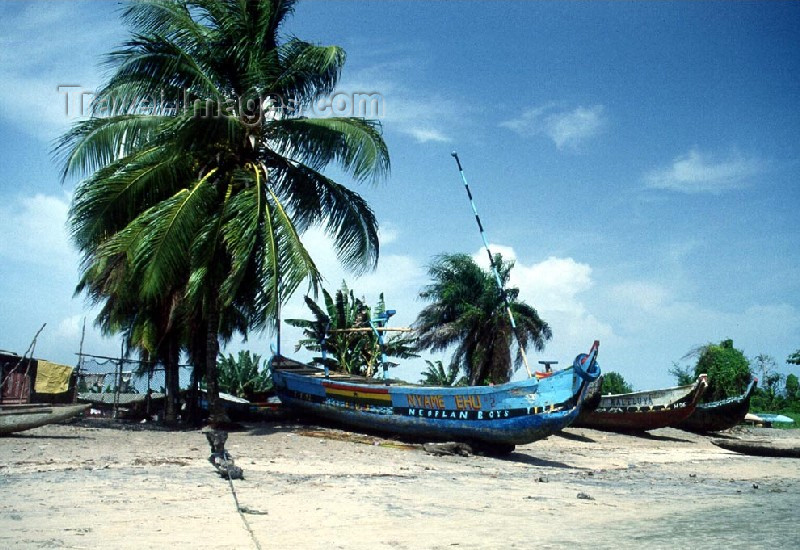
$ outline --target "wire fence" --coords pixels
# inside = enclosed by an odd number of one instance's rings
[[[126,415],[137,416],[160,416],[164,408],[164,400],[167,396],[166,371],[162,365],[144,362],[132,359],[90,355],[80,353],[77,377],[77,391],[80,401],[92,403],[94,412],[101,415],[110,411],[114,419]],[[193,367],[189,365],[179,365],[178,377],[179,391],[188,389],[191,383]],[[179,396],[172,396],[175,401],[179,400]]]
[[[120,393],[144,393],[150,392],[165,393],[166,385],[164,367],[159,365],[151,366],[138,360],[82,355],[78,375],[78,393],[112,393],[118,389]],[[193,366],[188,365],[179,365],[179,385],[181,390],[189,388]]]

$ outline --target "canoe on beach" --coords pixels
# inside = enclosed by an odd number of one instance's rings
[[[688,418],[694,411],[700,398],[707,387],[707,376],[703,373],[694,384],[663,389],[619,394],[610,394],[602,397],[596,409],[580,415],[574,424],[575,427],[583,427],[603,430],[632,431],[644,431],[673,426]]]
[[[750,405],[750,401],[758,382],[757,378],[752,377],[747,389],[740,395],[723,400],[707,403],[700,403],[689,417],[675,426],[680,429],[700,433],[723,431],[733,427],[744,421]]]
[[[18,432],[69,419],[81,414],[91,406],[87,404],[71,404],[67,405],[45,404],[15,404],[13,405],[0,405],[0,435]]]
[[[721,448],[742,454],[765,457],[775,457],[800,458],[800,440],[796,439],[788,440],[779,439],[775,440],[753,440],[731,439],[713,439],[712,443]]]
[[[412,386],[332,372],[326,375],[325,371],[279,356],[270,359],[275,389],[281,401],[290,407],[357,428],[433,440],[452,440],[482,443],[500,449],[513,449],[514,445],[526,444],[546,437],[570,425],[577,416],[590,382],[599,376],[600,370],[596,362],[599,344],[596,340],[589,353],[579,355],[570,368],[562,370],[542,380],[532,378],[493,386],[445,387]]]

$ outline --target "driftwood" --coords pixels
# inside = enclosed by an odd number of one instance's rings
[[[427,443],[423,444],[423,448],[426,452],[435,456],[451,456],[455,455],[462,456],[471,456],[473,453],[471,446],[467,444],[458,442],[448,442],[444,443]]]
[[[228,432],[219,430],[210,430],[205,433],[211,448],[212,453],[209,458],[209,462],[213,465],[221,477],[228,479],[243,479],[243,473],[242,469],[234,464],[234,460],[224,448],[225,443],[228,437]]]
[[[750,440],[728,439],[714,439],[711,443],[724,449],[747,455],[769,457],[781,457],[800,458],[800,443],[797,439],[781,440]]]

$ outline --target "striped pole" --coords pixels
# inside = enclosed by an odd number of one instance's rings
[[[453,151],[451,154],[455,159],[477,223],[485,249],[489,258],[490,265],[500,292],[511,324],[512,330],[517,341],[522,359],[529,377],[533,377],[533,374],[528,363],[527,357],[524,349],[520,342],[514,317],[496,265],[487,240],[486,234],[481,221],[471,192],[461,164],[457,152]]]

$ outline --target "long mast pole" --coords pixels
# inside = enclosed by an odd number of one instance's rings
[[[456,161],[461,178],[469,199],[489,260],[491,268],[502,297],[511,325],[513,333],[518,345],[523,362],[529,377],[533,377],[524,348],[521,343],[517,331],[516,323],[514,317],[493,256],[490,249],[484,228],[481,221],[471,192],[461,164],[457,152],[453,151],[451,154]]]

